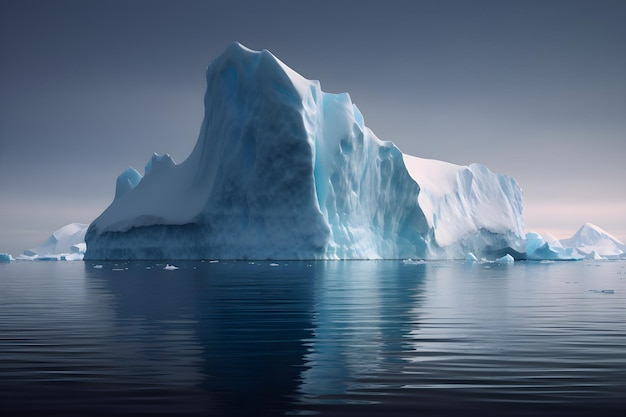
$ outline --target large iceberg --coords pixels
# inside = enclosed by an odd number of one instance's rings
[[[364,124],[364,118],[347,94],[323,93],[318,82],[305,79],[266,50],[252,51],[235,42],[206,68],[205,114],[196,146],[185,161],[177,165],[169,155],[153,155],[142,175],[132,167],[120,174],[113,203],[91,224],[86,236],[86,259],[376,259],[381,258],[463,259],[468,252],[494,258],[509,254],[519,257],[525,252],[522,212],[522,191],[511,177],[492,173],[483,165],[462,166],[404,155],[393,143],[379,140]]]

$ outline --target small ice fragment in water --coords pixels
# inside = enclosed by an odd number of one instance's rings
[[[421,264],[425,263],[425,261],[420,259],[416,260],[410,259],[411,258],[404,260],[403,259],[403,264],[408,265],[414,265]]]
[[[269,266],[274,267],[276,267],[280,265],[276,263],[275,263],[270,263]]]
[[[103,267],[103,265],[99,264],[93,265],[93,268],[96,269],[102,269]]]
[[[466,254],[465,258],[465,262],[470,263],[477,262],[478,260],[476,256],[471,252],[470,252]]]
[[[499,264],[513,264],[514,262],[514,258],[509,254],[506,255],[496,260],[495,262]]]
[[[179,269],[179,268],[173,265],[167,264],[166,265],[163,269],[166,270],[175,270]]]

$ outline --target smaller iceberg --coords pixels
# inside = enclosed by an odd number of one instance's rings
[[[25,260],[53,261],[72,260],[83,260],[84,254],[86,250],[85,234],[89,225],[80,223],[72,223],[62,227],[54,232],[46,241],[36,247],[24,250],[23,254],[18,259]]]
[[[7,253],[0,253],[0,262],[8,262],[16,260],[13,258],[11,254]]]
[[[526,255],[528,260],[560,260],[573,261],[583,259],[583,256],[578,253],[575,248],[566,248],[556,239],[552,235],[542,236],[535,232],[530,232],[526,234]]]
[[[502,257],[497,259],[494,263],[507,265],[515,263],[514,262],[514,258],[509,254],[507,254]]]
[[[580,256],[589,259],[626,259],[626,245],[618,239],[601,228],[591,223],[586,223],[570,238],[561,240],[561,244],[565,247],[572,248],[582,255]]]

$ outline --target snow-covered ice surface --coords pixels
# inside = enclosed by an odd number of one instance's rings
[[[36,247],[24,250],[23,254],[17,257],[21,260],[82,260],[86,251],[85,236],[87,231],[88,225],[79,223],[71,223],[57,230],[44,242]]]
[[[118,177],[114,202],[88,227],[86,259],[386,259],[463,259],[468,252],[495,259],[509,253],[517,256],[526,252],[522,218],[522,191],[511,177],[494,174],[481,164],[462,166],[404,155],[393,143],[379,140],[365,125],[363,117],[348,95],[323,93],[318,81],[306,80],[267,51],[252,51],[235,42],[209,65],[206,72],[205,116],[196,146],[186,160],[178,165],[167,155],[153,155],[142,176],[130,167]]]

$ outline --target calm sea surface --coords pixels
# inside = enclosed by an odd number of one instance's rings
[[[163,264],[141,262],[121,263],[67,262],[14,262],[0,265],[0,415],[5,416],[35,415],[48,416],[137,415],[252,416],[308,415],[345,416],[590,415],[595,416],[620,415],[626,410],[626,262],[518,263],[509,266],[450,262],[406,263],[395,261],[357,261],[349,262],[174,262],[179,270],[165,270]]]

